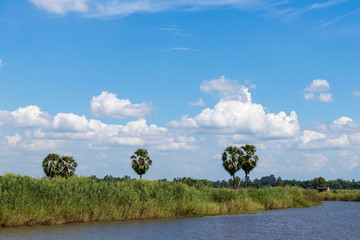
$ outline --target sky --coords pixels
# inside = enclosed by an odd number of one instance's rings
[[[249,174],[251,179],[273,174],[284,179],[306,180],[321,176],[327,179],[359,180],[360,162],[360,2],[356,0],[322,0],[306,1],[284,0],[136,0],[1,0],[0,5],[0,175],[9,172],[36,177],[45,176],[40,165],[49,152],[73,156],[78,163],[76,175],[102,177],[106,175],[138,177],[131,167],[130,156],[139,148],[146,148],[153,162],[144,179],[172,179],[178,177],[217,180],[229,179],[230,175],[222,168],[221,154],[227,146],[256,145],[259,165]],[[244,173],[239,171],[236,175],[244,179]]]

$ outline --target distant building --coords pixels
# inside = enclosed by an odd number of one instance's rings
[[[330,187],[319,187],[316,189],[320,192],[330,192]]]

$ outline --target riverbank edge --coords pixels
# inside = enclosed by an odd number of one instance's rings
[[[203,215],[186,215],[166,217],[154,218],[141,218],[121,219],[119,220],[112,218],[98,220],[94,220],[84,221],[83,220],[77,221],[71,221],[71,220],[63,222],[50,223],[46,222],[42,223],[24,224],[20,225],[1,225],[0,228],[8,228],[25,227],[23,226],[29,227],[42,225],[45,226],[62,225],[80,223],[84,223],[84,224],[88,223],[111,222],[121,222],[130,221],[163,220],[181,219],[190,218],[212,217],[219,216],[229,216],[233,215],[252,214],[257,214],[261,212],[268,211],[284,210],[288,209],[301,208],[309,208],[325,204],[322,201],[321,203],[317,203],[311,206],[302,207],[280,208],[275,209],[257,210],[252,209],[242,210],[238,212],[234,213],[219,213]]]
[[[322,200],[316,191],[292,187],[256,189],[236,191],[231,189],[203,187],[199,188],[192,187],[179,183],[142,180],[129,180],[118,182],[101,182],[85,177],[77,177],[70,179],[39,179],[17,175],[8,174],[0,178],[0,226],[5,227],[62,224],[78,222],[82,223],[104,221],[115,221],[149,219],[161,219],[185,217],[198,217],[222,215],[257,213],[261,211],[268,210],[309,207],[321,204]]]

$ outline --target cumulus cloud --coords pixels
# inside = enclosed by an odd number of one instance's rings
[[[238,100],[245,103],[250,103],[251,101],[251,94],[248,92],[248,88],[240,84],[236,81],[228,79],[224,76],[222,76],[218,79],[209,80],[205,80],[201,83],[200,88],[200,90],[204,92],[209,94],[214,92],[218,93],[221,98],[224,99],[229,100],[231,99]]]
[[[327,127],[323,125],[318,131],[310,130],[304,130],[301,135],[299,139],[298,148],[303,149],[326,149],[343,148],[347,148],[355,145],[360,144],[360,132],[359,125],[350,118],[342,116],[338,119],[334,120],[332,124]]]
[[[122,146],[135,146],[150,145],[163,150],[176,150],[181,149],[192,150],[197,148],[196,142],[195,138],[171,132],[166,128],[147,123],[145,119],[139,119],[135,121],[131,121],[124,125],[114,124],[106,124],[98,120],[92,119],[87,119],[86,116],[81,116],[71,113],[57,113],[54,117],[47,113],[42,111],[36,106],[29,106],[24,108],[20,108],[12,112],[8,111],[0,110],[0,121],[1,125],[7,126],[25,128],[24,135],[6,136],[5,138],[10,146],[18,145],[28,150],[45,149],[58,146],[66,140],[71,141],[80,141],[87,142],[89,147],[94,148],[108,148]]]
[[[32,105],[22,108],[21,107],[16,110],[11,112],[4,110],[0,110],[0,125],[6,124],[11,126],[30,127],[47,127],[50,123],[52,121],[52,117],[47,113],[46,112],[42,112],[38,106],[35,106]]]
[[[338,127],[346,126],[347,125],[353,122],[353,120],[351,118],[342,116],[341,118],[340,116],[340,118],[333,121],[333,126]]]
[[[116,94],[110,93],[104,91],[98,96],[93,96],[91,103],[91,112],[93,116],[100,117],[104,117],[124,119],[125,118],[134,117],[141,118],[150,113],[151,109],[151,104],[148,103],[132,104],[129,99],[119,99]]]
[[[327,91],[331,90],[330,89],[330,86],[327,80],[321,79],[314,79],[310,86],[306,87],[304,91],[303,96],[306,100],[315,100],[323,102],[332,102],[333,100],[333,95]]]
[[[246,87],[234,81],[229,80],[222,76],[221,78],[209,81],[207,80],[203,81],[200,88],[203,92],[210,93],[217,92],[221,97],[220,101],[212,108],[206,108],[200,113],[194,117],[190,117],[187,115],[182,116],[180,120],[168,122],[168,126],[182,128],[189,128],[201,131],[219,131],[223,133],[233,133],[251,135],[257,135],[263,137],[290,137],[296,135],[299,131],[299,127],[296,114],[293,110],[288,117],[284,111],[277,114],[271,113],[266,113],[265,109],[262,105],[251,102],[251,96]]]
[[[15,146],[22,138],[19,134],[15,134],[14,136],[5,136],[5,138],[6,138],[9,145],[11,146]]]
[[[189,105],[192,106],[204,106],[205,104],[201,98],[196,102],[190,102]]]
[[[301,137],[300,138],[302,143],[305,144],[306,144],[315,140],[324,139],[326,138],[326,135],[323,133],[318,132],[310,130],[304,130]]]
[[[64,131],[68,131],[73,132],[71,131],[78,132],[83,132],[89,130],[89,123],[85,116],[80,116],[70,113],[59,113],[54,117],[53,121],[53,125],[54,129]]]
[[[178,150],[182,149],[189,150],[194,150],[198,149],[198,146],[196,145],[196,141],[194,137],[178,136],[176,137],[165,138],[161,141],[163,142],[156,147],[156,148],[162,150]]]
[[[332,133],[333,134],[326,134],[310,131],[308,131],[313,133],[303,133],[300,140],[301,140],[297,147],[300,149],[325,149],[344,148],[349,147],[350,143],[349,136],[346,134],[340,134],[340,135]]]
[[[324,102],[332,102],[333,100],[333,95],[330,93],[321,93],[319,96],[319,101]]]
[[[326,80],[322,79],[315,79],[311,84],[311,85],[306,88],[305,91],[312,92],[317,92],[328,91],[330,89],[330,85],[329,84]]]
[[[89,8],[88,4],[89,0],[30,0],[34,5],[41,9],[45,10],[49,12],[60,14],[64,14],[71,11],[76,12],[86,12],[90,9]]]

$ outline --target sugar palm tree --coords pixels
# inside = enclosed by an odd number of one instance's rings
[[[62,156],[61,159],[60,163],[61,173],[62,177],[68,178],[74,176],[74,174],[75,170],[78,165],[75,160],[72,156]]]
[[[139,175],[141,180],[143,174],[145,174],[151,165],[152,163],[152,161],[148,155],[148,151],[145,149],[137,149],[134,154],[134,155],[131,156],[132,162],[132,167],[135,172]]]
[[[44,159],[42,165],[44,172],[47,177],[52,178],[56,176],[60,175],[60,163],[61,159],[59,155],[54,153],[49,153]]]
[[[247,144],[241,147],[245,154],[243,158],[242,167],[242,168],[245,173],[245,186],[247,189],[247,183],[248,177],[247,177],[250,172],[257,166],[258,156],[255,155],[256,151],[256,147],[253,145],[249,145]]]
[[[235,173],[239,170],[241,169],[242,165],[243,151],[242,153],[241,149],[235,146],[228,146],[225,150],[222,155],[223,166],[226,171],[232,176],[234,185],[233,187],[235,188]]]
[[[42,165],[45,175],[50,178],[57,177],[63,177],[68,178],[74,176],[74,174],[75,170],[78,165],[73,157],[69,156],[64,156],[60,157],[59,155],[54,153],[50,153],[44,159]]]

